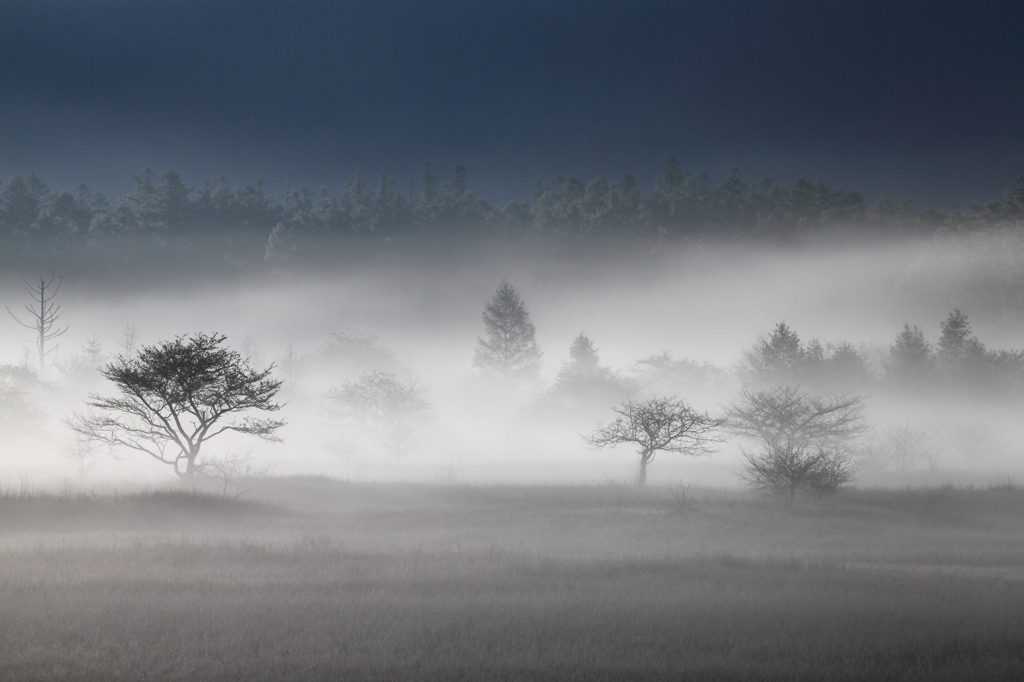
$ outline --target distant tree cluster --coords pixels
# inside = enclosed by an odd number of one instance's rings
[[[805,343],[785,322],[778,323],[771,333],[758,339],[745,353],[740,371],[745,381],[753,385],[798,384],[831,391],[861,391],[872,385],[898,390],[911,391],[942,389],[957,391],[984,390],[1018,391],[1024,387],[1024,350],[989,350],[973,333],[966,314],[955,307],[940,324],[940,335],[935,343],[929,342],[920,326],[906,322],[889,346],[880,365],[874,366],[862,351],[849,342],[826,343],[813,339]]]
[[[974,335],[966,314],[955,307],[940,325],[940,336],[935,344],[931,344],[917,325],[905,324],[890,347],[890,362],[887,368],[886,379],[895,386],[918,389],[941,387],[949,389],[1018,391],[1024,387],[1024,351],[1017,349],[990,350]]]
[[[785,322],[779,322],[769,335],[759,338],[751,349],[745,351],[741,371],[747,383],[766,384],[809,384],[821,388],[861,388],[872,379],[866,359],[853,345],[847,342],[826,343],[813,339],[805,344]]]
[[[669,158],[667,170],[649,192],[642,191],[633,175],[626,172],[613,182],[600,177],[587,181],[561,174],[549,181],[539,181],[530,202],[517,199],[496,207],[478,196],[469,187],[466,168],[457,164],[448,180],[440,180],[428,163],[421,177],[403,189],[385,173],[372,184],[360,173],[338,192],[291,188],[271,194],[262,181],[234,189],[226,179],[191,188],[173,169],[159,177],[148,169],[136,176],[136,189],[112,202],[80,183],[71,192],[53,190],[36,175],[14,177],[0,187],[0,238],[40,239],[129,234],[191,236],[226,230],[244,230],[266,241],[268,257],[286,257],[305,236],[368,237],[380,242],[410,239],[459,240],[525,236],[579,241],[624,236],[661,241],[683,237],[758,238],[789,238],[838,227],[869,225],[891,232],[930,232],[1018,222],[1024,218],[1024,181],[988,203],[973,205],[967,213],[917,212],[909,200],[895,204],[884,198],[871,208],[860,194],[802,178],[786,185],[766,178],[748,184],[737,169],[719,184],[710,175],[685,171],[677,160]]]

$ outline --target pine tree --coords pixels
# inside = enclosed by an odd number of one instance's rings
[[[905,323],[902,329],[889,349],[890,359],[887,376],[898,384],[920,386],[931,374],[934,368],[934,359],[932,349],[919,326]]]
[[[972,333],[971,326],[966,315],[955,307],[945,321],[941,322],[941,334],[938,344],[937,358],[940,370],[949,378],[957,380],[973,379],[983,381],[986,368],[987,353],[985,347]]]
[[[806,351],[797,334],[783,322],[779,322],[768,337],[761,336],[753,347],[745,352],[743,371],[750,380],[763,382],[796,381],[805,368]],[[824,349],[821,348],[822,359],[824,359]],[[813,347],[811,352],[818,352]]]
[[[492,299],[485,307],[483,319],[487,340],[479,339],[472,365],[485,373],[499,378],[505,381],[536,378],[539,371],[541,354],[535,340],[535,328],[525,305],[512,285],[503,280]]]
[[[585,376],[593,376],[599,372],[599,359],[597,351],[592,342],[583,331],[573,341],[569,351],[570,361],[562,371]]]

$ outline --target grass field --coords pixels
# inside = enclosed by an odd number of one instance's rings
[[[1024,492],[1016,488],[847,491],[827,502],[786,504],[738,492],[681,488],[575,487],[459,487],[349,484],[317,477],[252,481],[252,493],[238,500],[175,491],[93,496],[12,494],[0,497],[0,679],[216,680],[497,680],[1024,679]]]

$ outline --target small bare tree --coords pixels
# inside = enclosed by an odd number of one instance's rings
[[[786,495],[791,501],[800,489],[805,488],[818,498],[834,493],[840,486],[851,481],[856,470],[852,458],[839,449],[818,448],[814,450],[794,447],[771,447],[755,453],[744,452],[746,462],[744,478],[753,488]]]
[[[799,489],[807,489],[816,496],[832,493],[841,485],[852,480],[855,470],[848,444],[866,431],[863,415],[863,399],[856,397],[808,394],[793,386],[778,386],[759,391],[744,388],[739,402],[731,407],[728,416],[728,427],[733,433],[759,443],[763,448],[758,452],[743,452],[746,459],[746,479],[753,487],[786,495],[792,500]]]
[[[64,455],[73,462],[80,481],[84,481],[92,468],[95,464],[96,460],[96,455],[97,443],[78,434],[76,434],[75,440],[64,448]]]
[[[595,448],[613,447],[620,444],[634,444],[640,457],[636,483],[642,488],[646,481],[648,465],[652,463],[657,452],[662,451],[694,455],[710,454],[711,444],[721,440],[713,433],[725,420],[696,410],[681,400],[673,397],[656,397],[641,401],[626,399],[612,410],[619,415],[611,424],[599,426],[597,430],[584,438],[584,442]]]
[[[126,321],[122,338],[121,346],[124,350],[124,355],[126,359],[131,360],[134,356],[136,348],[137,330],[130,316]]]
[[[908,423],[888,422],[877,432],[866,448],[866,458],[869,463],[881,468],[893,468],[904,475],[921,465],[934,463],[933,451],[929,431],[925,426]]]
[[[330,390],[326,395],[327,401],[348,420],[397,458],[407,453],[415,444],[421,430],[425,425],[431,405],[415,382],[401,382],[393,372],[363,372],[358,381],[346,381],[341,387]]]
[[[63,278],[59,277],[54,285],[54,273],[51,273],[50,279],[40,276],[39,285],[32,284],[23,279],[26,290],[31,294],[32,304],[24,306],[29,315],[30,322],[25,322],[20,319],[5,305],[9,314],[22,326],[35,331],[35,351],[39,364],[39,375],[41,379],[45,376],[47,356],[56,351],[57,345],[47,351],[47,344],[68,331],[69,327],[59,327],[58,322],[61,316],[60,306],[55,304],[54,300],[60,288]]]
[[[198,334],[140,348],[132,360],[120,355],[100,371],[103,376],[113,382],[120,392],[118,397],[109,398],[91,395],[89,405],[103,412],[88,416],[77,414],[66,423],[72,430],[91,440],[113,447],[123,447],[140,452],[171,466],[180,478],[188,480],[203,472],[198,461],[202,446],[211,439],[227,432],[249,434],[270,442],[280,441],[275,432],[286,422],[275,419],[258,419],[240,415],[250,410],[277,411],[282,407],[273,400],[282,383],[270,378],[273,366],[260,370],[253,369],[238,352],[222,347],[226,336]]]
[[[226,497],[229,489],[233,484],[237,486],[239,481],[267,476],[273,471],[273,464],[262,464],[257,461],[257,457],[252,448],[245,448],[232,450],[222,454],[211,457],[205,457],[201,464],[197,464],[197,473],[207,479],[214,481],[218,486],[222,495]],[[248,489],[237,488],[234,497],[240,497],[248,492]]]

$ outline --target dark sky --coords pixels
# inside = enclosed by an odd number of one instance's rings
[[[751,181],[765,175],[787,182],[801,176],[864,192],[871,202],[881,194],[946,208],[996,195],[1024,174],[1024,2],[1011,1],[737,0],[512,0],[508,1],[344,0],[1,0],[0,5],[0,181],[32,170],[60,189],[82,180],[113,197],[131,189],[133,175],[147,165],[159,172],[173,166],[192,184],[224,174],[240,185],[263,176],[274,189],[287,184],[337,187],[359,170],[372,177],[384,170],[405,181],[430,160],[444,176],[456,161],[468,166],[471,186],[492,201],[529,197],[535,180],[563,172],[585,178],[633,171],[646,188],[661,174],[666,157],[677,156],[685,168],[721,177],[737,165]]]

